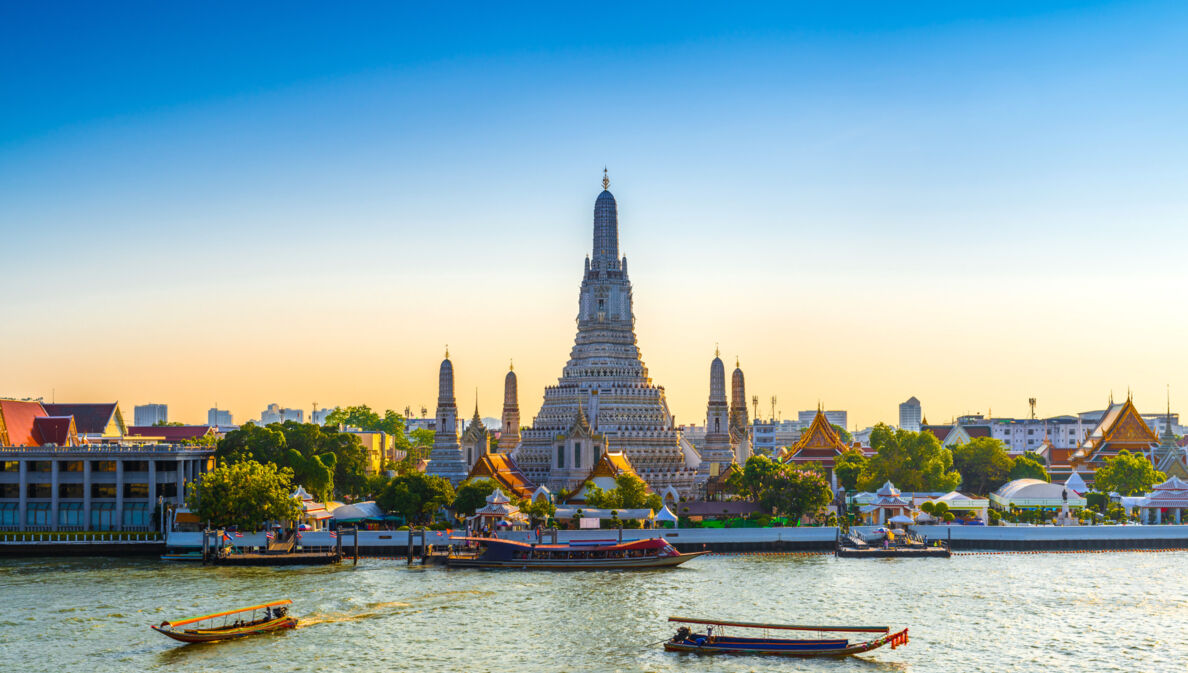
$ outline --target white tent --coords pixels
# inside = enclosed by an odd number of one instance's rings
[[[670,511],[668,507],[664,506],[657,514],[656,512],[654,519],[658,522],[671,522],[675,524],[678,520],[678,518],[674,513]]]
[[[898,524],[909,524],[913,523],[913,519],[907,516],[903,515],[897,515],[892,517],[888,521],[889,523]]]
[[[331,513],[332,518],[338,521],[347,520],[380,519],[384,518],[384,513],[382,509],[372,501],[364,501],[335,508]]]

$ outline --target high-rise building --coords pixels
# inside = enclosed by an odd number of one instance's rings
[[[168,408],[166,404],[146,404],[134,407],[134,425],[141,426],[149,426],[168,422]]]
[[[524,431],[514,458],[528,478],[554,489],[578,487],[604,453],[622,453],[636,472],[658,493],[668,486],[692,495],[700,461],[694,447],[680,435],[667,405],[664,389],[653,383],[641,358],[635,334],[631,286],[626,258],[619,255],[617,206],[604,173],[603,188],[594,205],[593,250],[586,260],[579,297],[578,328],[573,349],[556,385],[546,387],[542,405],[530,428]]]
[[[831,425],[835,425],[842,428],[847,428],[848,420],[848,412],[845,410],[827,410],[822,412],[826,420]],[[798,412],[798,423],[802,428],[807,429],[811,424],[818,413],[818,410],[803,410]]]
[[[311,410],[311,422],[317,425],[324,425],[328,416],[334,411],[334,409],[328,408],[315,409],[315,408]]]
[[[899,405],[899,429],[915,432],[919,432],[922,424],[922,407],[920,401],[914,396]]]
[[[208,410],[207,421],[207,425],[218,427],[233,426],[233,419],[230,411],[213,407]]]
[[[261,412],[261,424],[266,425],[273,423],[281,423],[292,421],[299,423],[304,423],[304,413],[302,409],[282,408],[276,403],[271,403],[265,410]]]

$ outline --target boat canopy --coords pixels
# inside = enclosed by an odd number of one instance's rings
[[[855,632],[890,633],[890,628],[886,626],[837,626],[791,625],[760,623],[728,621],[693,618],[674,617],[669,617],[668,622],[712,625],[717,626],[729,626],[747,628],[777,629],[794,630],[840,632]]]
[[[222,612],[176,621],[169,621],[164,623],[171,628],[174,628],[190,624],[207,620],[246,612],[292,604],[292,600],[287,599],[268,603]]]
[[[599,541],[576,542],[569,544],[536,544],[496,538],[472,537],[450,537],[451,542],[460,541],[471,541],[478,542],[491,546],[500,546],[529,548],[539,550],[594,551],[627,550],[647,550],[662,549],[671,545],[665,538],[650,538],[618,543],[613,542],[603,543]]]

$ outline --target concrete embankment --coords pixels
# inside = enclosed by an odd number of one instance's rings
[[[931,540],[947,540],[953,550],[1054,551],[1098,551],[1144,549],[1188,549],[1188,525],[1160,525],[1156,526],[1080,526],[1064,527],[1042,526],[916,526],[912,531]],[[833,551],[838,529],[827,527],[802,528],[752,528],[718,529],[692,528],[622,531],[623,541],[663,536],[682,551],[749,552],[810,552]],[[201,533],[170,533],[167,542],[48,542],[30,543],[0,542],[0,556],[52,557],[59,556],[123,556],[160,554],[167,548],[175,550],[201,550]],[[359,531],[359,556],[402,556],[407,553],[408,531]],[[617,530],[557,531],[557,542],[586,541],[617,542],[620,538]],[[310,550],[329,550],[339,542],[327,532],[308,532],[303,534],[302,546]],[[427,531],[424,542],[438,547],[450,544],[451,534],[444,531]],[[235,539],[238,547],[264,547],[266,542],[262,532]],[[350,531],[340,534],[344,556],[352,556],[355,542]],[[536,541],[535,534],[525,531],[501,533],[502,537],[528,542]],[[861,532],[870,532],[873,528],[856,528]],[[419,549],[419,538],[413,545]],[[547,533],[544,541],[552,541]]]

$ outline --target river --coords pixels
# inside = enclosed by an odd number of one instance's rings
[[[370,559],[353,566],[306,568],[218,568],[127,559],[0,560],[0,671],[107,673],[113,671],[448,671],[452,672],[609,671],[892,671],[935,672],[1079,671],[1135,673],[1182,670],[1188,661],[1184,625],[1188,623],[1188,552],[960,555],[948,560],[841,560],[828,556],[716,555],[697,559],[678,569],[655,571],[533,572],[406,568],[401,562]],[[707,658],[664,652],[655,642],[672,633],[666,617],[672,614],[793,623],[853,623],[911,627],[909,645],[839,660],[781,660],[751,657]],[[289,597],[302,626],[293,631],[212,645],[181,645],[150,630],[148,624]]]

